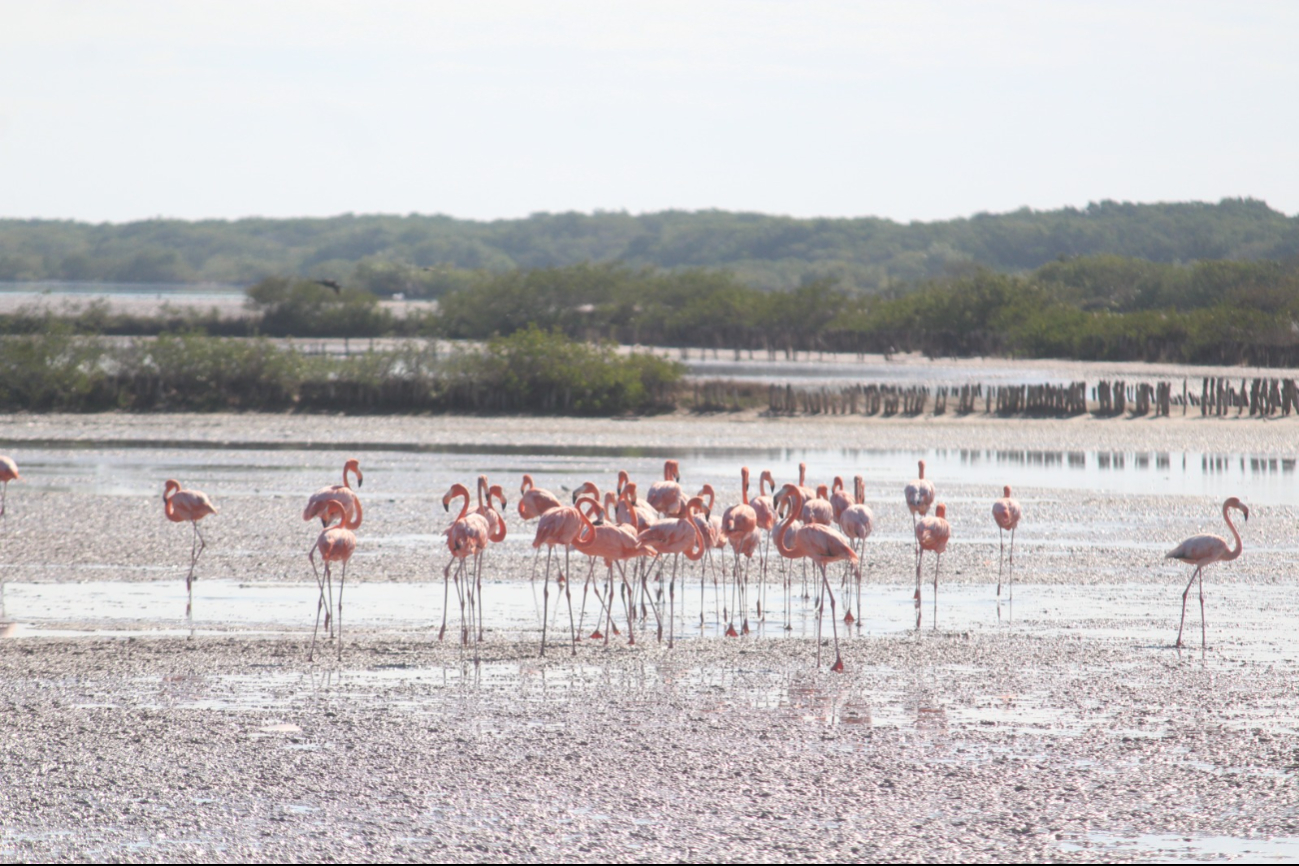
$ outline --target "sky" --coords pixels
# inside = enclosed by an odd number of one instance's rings
[[[1146,202],[1255,197],[1288,214],[1299,213],[1299,2],[1067,2],[849,2],[554,0],[448,2],[243,0],[0,0],[0,217],[125,221],[161,216],[189,219],[418,212],[484,220],[565,211],[737,210],[800,216],[870,216],[925,221],[1024,208],[1050,209],[1108,199]]]

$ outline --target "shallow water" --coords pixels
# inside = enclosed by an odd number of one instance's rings
[[[686,485],[711,483],[721,492],[738,486],[739,465],[749,465],[755,476],[768,468],[780,482],[797,479],[799,463],[807,463],[809,480],[823,483],[838,474],[851,489],[853,474],[864,476],[868,502],[896,497],[900,487],[915,476],[917,460],[926,460],[928,476],[943,485],[985,488],[998,496],[1001,485],[1116,494],[1159,494],[1220,500],[1235,494],[1251,504],[1299,506],[1296,454],[1053,450],[812,448],[736,449],[723,446],[632,448],[573,446],[549,447],[471,444],[406,445],[324,442],[232,443],[129,441],[99,443],[25,443],[22,470],[27,484],[38,490],[124,496],[153,494],[160,478],[181,477],[199,488],[209,482],[250,483],[253,494],[299,494],[321,479],[321,465],[341,464],[346,455],[374,456],[365,462],[370,488],[394,496],[428,496],[441,477],[469,478],[484,472],[498,482],[503,475],[509,495],[523,472],[532,474],[538,485],[569,491],[589,479],[609,483],[621,468],[642,481],[661,477],[664,459],[678,459]]]

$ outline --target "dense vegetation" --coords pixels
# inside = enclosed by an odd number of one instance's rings
[[[987,214],[942,222],[902,224],[882,219],[803,219],[716,211],[655,213],[538,214],[525,219],[476,222],[437,216],[343,216],[324,219],[253,219],[191,222],[159,219],[120,225],[28,220],[0,220],[0,280],[89,280],[139,282],[215,281],[248,285],[276,275],[327,278],[378,294],[435,297],[470,285],[481,271],[493,273],[569,266],[584,262],[623,262],[633,268],[728,270],[744,285],[760,289],[789,289],[827,278],[847,293],[876,292],[939,277],[956,266],[981,265],[996,271],[1020,273],[1063,257],[1110,255],[1171,263],[1218,259],[1282,259],[1299,255],[1299,218],[1285,216],[1257,200],[1230,199],[1219,202],[1139,205],[1106,201],[1078,209]]]
[[[306,355],[261,339],[225,339],[192,334],[117,342],[73,334],[62,326],[45,333],[0,339],[0,411],[69,411],[138,410],[209,411],[232,410],[362,412],[482,411],[608,415],[673,408],[683,368],[672,362],[644,354],[619,355],[611,346],[576,342],[533,328],[440,358],[433,343],[411,343],[393,351],[364,353],[343,358]]]

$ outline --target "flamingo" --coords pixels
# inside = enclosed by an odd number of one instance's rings
[[[750,535],[756,536],[758,524],[758,514],[749,501],[748,491],[750,476],[748,466],[741,468],[741,503],[730,507],[724,512],[721,522],[722,534],[733,548],[737,582],[739,574],[739,555],[742,543],[746,544]],[[745,605],[745,614],[742,629],[746,634],[748,629],[746,596]],[[745,555],[751,560],[754,551],[750,548]],[[745,592],[747,597],[747,565],[746,563]],[[761,619],[761,602],[759,598],[758,614]],[[701,625],[703,620],[703,612],[701,606]],[[765,570],[763,576],[765,580]]]
[[[1225,501],[1222,507],[1223,518],[1234,537],[1234,547],[1229,548],[1226,540],[1220,536],[1204,534],[1188,538],[1167,554],[1165,558],[1176,559],[1195,566],[1183,596],[1182,613],[1176,645],[1181,648],[1187,597],[1198,576],[1200,580],[1200,602],[1202,618],[1202,649],[1207,648],[1202,571],[1209,564],[1234,560],[1241,555],[1243,548],[1242,539],[1229,514],[1230,509],[1238,509],[1248,522],[1250,509],[1234,496]]]
[[[327,501],[338,501],[343,507],[347,522],[353,522],[353,511],[358,508],[359,499],[349,484],[349,474],[355,474],[358,488],[363,484],[363,476],[356,458],[346,460],[343,471],[343,484],[323,487],[310,497],[303,514],[303,520],[307,521],[319,516],[323,527],[327,516],[326,505]],[[361,521],[357,520],[355,525],[359,527]]]
[[[775,505],[765,486],[770,483],[772,494],[776,489],[774,478],[769,470],[765,470],[760,474],[759,495],[749,501],[754,510],[757,520],[757,526],[766,533],[761,561],[763,582],[760,589],[759,608],[759,619],[764,619],[766,574],[772,532],[776,522]]]
[[[649,504],[658,513],[668,517],[680,517],[687,498],[680,485],[679,463],[675,460],[666,460],[664,470],[664,480],[655,482],[651,485],[646,498]]]
[[[545,577],[543,584],[543,608],[542,639],[540,654],[544,657],[544,653],[548,615],[548,585],[551,560],[554,546],[561,545],[565,547],[565,569],[559,574],[558,581],[564,584],[569,609],[572,653],[576,654],[576,630],[572,614],[571,591],[566,575],[569,571],[568,556],[572,546],[579,537],[589,537],[589,529],[594,530],[591,524],[576,506],[560,506],[547,511],[541,515],[532,544],[538,551],[543,544],[547,545],[547,557]]]
[[[474,599],[469,577],[466,573],[466,590],[461,589],[460,575],[466,571],[466,561],[470,556],[477,558],[490,541],[491,529],[489,521],[483,514],[470,512],[471,495],[464,485],[457,483],[452,485],[442,499],[444,510],[449,511],[450,502],[457,498],[465,499],[462,508],[450,527],[444,532],[452,558],[444,569],[444,597],[443,620],[437,639],[442,640],[446,627],[447,609],[449,601],[450,568],[458,562],[455,578],[461,609],[462,646],[468,642],[468,624],[465,619],[465,591],[468,590],[471,606]]]
[[[805,501],[801,518],[802,522],[806,524],[816,524],[828,526],[834,523],[836,516],[833,505],[828,498],[828,489],[826,485],[818,485],[814,498]]]
[[[864,479],[858,474],[854,479],[854,501],[841,511],[837,520],[843,532],[857,547],[860,561],[864,562],[865,546],[866,539],[872,534],[875,520],[872,510],[864,504]],[[859,567],[857,589],[857,620],[860,625],[861,609],[861,584]],[[850,623],[854,622],[850,609],[845,615],[845,622]]]
[[[704,507],[707,516],[694,515],[693,519],[698,524],[700,532],[705,541],[706,552],[704,565],[701,565],[701,627],[703,623],[703,606],[705,571],[705,566],[712,569],[716,588],[718,568],[713,558],[713,550],[721,550],[723,592],[725,588],[725,573],[724,552],[727,542],[724,532],[721,518],[714,513],[716,494],[711,484],[705,483],[697,494],[700,498],[707,497]],[[684,615],[684,597],[683,599],[683,617]],[[683,575],[683,591],[685,583]]]
[[[560,499],[548,490],[535,487],[531,475],[524,473],[520,490],[521,496],[517,507],[520,517],[525,521],[535,519],[551,509],[563,505]]]
[[[5,502],[7,495],[7,484],[13,480],[21,480],[16,463],[13,459],[7,456],[0,456],[0,519],[5,516]],[[0,576],[0,619],[4,618],[4,579]]]
[[[951,526],[945,518],[946,509],[944,504],[940,503],[935,507],[935,515],[922,518],[916,525],[915,532],[919,553],[917,555],[915,602],[918,630],[921,622],[921,568],[923,552],[927,550],[935,553],[934,594],[934,628],[936,629],[937,592],[939,568],[942,554],[945,550],[951,534]]]
[[[314,660],[314,649],[320,622],[321,609],[325,598],[323,589],[326,584],[331,584],[331,563],[342,562],[337,614],[338,636],[338,652],[341,659],[343,632],[342,628],[343,592],[348,562],[356,547],[356,537],[349,525],[345,507],[341,501],[330,499],[325,502],[323,518],[328,522],[337,519],[338,523],[321,531],[308,556],[321,591],[318,601],[316,622],[309,654],[309,661]],[[317,569],[315,557],[319,551],[324,567],[323,578]]]
[[[926,516],[935,499],[936,493],[933,483],[925,479],[925,461],[921,460],[918,463],[918,477],[907,484],[904,489],[904,494],[908,508],[913,518],[913,531],[919,517]],[[921,553],[918,546],[913,549],[918,559]]]
[[[506,539],[506,525],[503,515],[494,508],[493,501],[499,499],[502,509],[507,508],[507,502],[502,489],[499,485],[489,485],[487,475],[479,475],[477,485],[478,505],[474,511],[487,519],[490,528],[489,541],[493,543],[500,543]]]
[[[794,500],[777,536],[777,546],[781,553],[788,555],[800,551],[819,567],[822,578],[822,591],[829,594],[836,659],[830,670],[843,672],[844,668],[837,641],[836,602],[826,574],[826,567],[830,562],[847,561],[856,565],[859,559],[847,538],[833,528],[823,525],[808,525],[797,530],[795,541],[787,546],[788,530],[796,515],[803,512],[802,494],[797,486],[787,484],[781,491],[782,496]],[[820,663],[821,612],[824,604],[818,604],[817,667]]]
[[[5,515],[5,500],[7,496],[7,485],[10,481],[21,480],[17,466],[14,460],[7,456],[0,456],[0,518]]]
[[[548,490],[535,487],[531,474],[524,474],[520,488],[521,496],[517,508],[520,518],[526,522],[538,518],[551,509],[559,507],[563,504],[557,496]],[[537,549],[532,563],[531,580],[535,582],[535,573],[539,549]]]
[[[606,628],[602,636],[598,631],[592,634],[592,639],[603,638],[606,646],[613,628],[613,566],[617,563],[623,582],[625,603],[630,594],[625,569],[622,563],[628,560],[652,554],[653,550],[639,538],[634,526],[623,522],[612,526],[602,523],[607,516],[607,509],[591,499],[583,499],[579,507],[586,505],[590,511],[597,511],[602,520],[601,525],[592,525],[590,533],[575,540],[574,547],[581,553],[590,557],[604,559],[607,569],[607,600],[603,600],[606,616]],[[631,611],[628,607],[629,646],[635,643]],[[589,514],[584,513],[585,523],[590,524]]]
[[[196,564],[206,546],[198,527],[198,521],[210,514],[219,513],[206,494],[199,491],[182,489],[179,482],[170,479],[165,482],[163,499],[165,515],[172,522],[191,522],[193,529],[193,538],[190,565],[186,580],[187,596],[186,619],[192,621],[192,585]]]
[[[659,518],[658,514],[646,501],[637,498],[637,485],[633,482],[627,482],[622,487],[617,508],[617,519],[623,523],[633,523],[640,532],[655,524]]]
[[[996,596],[1000,597],[1002,570],[1003,561],[1005,557],[1005,540],[1004,535],[1007,530],[1011,533],[1009,568],[1009,594],[1013,595],[1013,554],[1014,534],[1022,515],[1022,509],[1019,503],[1012,497],[1011,486],[1005,485],[1003,491],[1003,498],[994,501],[992,508],[993,517],[999,528],[999,536],[1001,543],[1001,559],[999,559],[999,579]]]
[[[843,511],[854,503],[854,498],[848,495],[845,491],[845,485],[842,476],[835,476],[832,483],[830,501],[833,507],[834,519],[837,524]]]
[[[696,512],[702,510],[708,515],[702,499],[697,496],[688,500],[681,516],[673,520],[664,520],[640,532],[637,538],[660,555],[673,554],[673,570],[669,588],[669,648],[674,646],[673,618],[675,613],[675,581],[680,554],[684,553],[689,561],[698,562],[705,554],[708,544],[694,518]],[[658,639],[662,640],[662,619],[658,620]],[[662,565],[660,561],[659,574],[661,580]]]

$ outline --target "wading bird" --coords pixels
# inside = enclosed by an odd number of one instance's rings
[[[607,567],[607,597],[601,600],[606,620],[604,633],[596,632],[591,635],[592,639],[602,638],[607,646],[610,632],[614,630],[613,617],[614,587],[613,569],[616,564],[623,582],[623,595],[628,621],[628,645],[634,644],[633,615],[630,605],[631,590],[628,585],[624,561],[652,554],[653,550],[644,542],[640,540],[634,525],[621,522],[612,526],[604,522],[608,515],[607,509],[592,499],[582,499],[578,504],[579,510],[586,509],[583,513],[585,523],[592,526],[590,532],[579,535],[574,544],[579,553],[592,557],[592,569],[596,558],[603,559]],[[602,525],[593,525],[589,519],[591,511],[597,513]]]
[[[330,500],[326,503],[323,518],[327,523],[337,520],[336,524],[329,526],[320,533],[311,551],[308,555],[320,589],[316,621],[308,661],[314,660],[314,652],[321,615],[321,608],[325,602],[324,585],[332,585],[331,563],[342,562],[342,568],[337,604],[338,652],[341,659],[343,638],[343,593],[348,562],[356,547],[356,536],[347,522],[347,516],[343,504],[336,500]],[[321,554],[324,570],[323,577],[317,569],[315,558],[317,552]]]
[[[1013,548],[1015,531],[1022,517],[1022,509],[1018,501],[1012,498],[1011,487],[1007,484],[1003,490],[1003,497],[995,501],[992,506],[993,517],[999,528],[999,537],[1001,544],[999,563],[999,578],[996,596],[1000,597],[1002,578],[1002,569],[1006,555],[1005,544],[1005,532],[1010,531],[1009,582],[1009,590],[1008,595],[1013,597]]]
[[[351,458],[345,462],[343,470],[343,483],[322,488],[310,497],[302,516],[305,522],[319,516],[323,527],[326,522],[326,502],[337,501],[343,507],[346,521],[359,527],[360,519],[354,514],[359,508],[359,499],[349,483],[349,474],[355,474],[358,489],[363,484],[363,476],[357,458]]]
[[[464,502],[458,515],[445,533],[452,559],[444,569],[444,615],[438,639],[442,639],[445,633],[449,592],[450,570],[456,564],[455,580],[461,609],[462,646],[468,642],[470,624],[474,622],[475,589],[480,578],[481,555],[489,543],[491,532],[491,525],[487,517],[480,513],[470,511],[471,496],[467,488],[457,483],[452,485],[442,499],[444,510],[449,511],[449,503],[456,498],[463,498]],[[469,557],[473,557],[475,565],[473,576],[466,574],[466,567]],[[465,619],[466,597],[470,604],[469,621]],[[465,583],[463,589],[459,577],[465,573]],[[475,637],[479,633],[475,627]]]
[[[1166,558],[1176,559],[1195,566],[1183,595],[1181,620],[1176,645],[1181,648],[1187,597],[1191,587],[1199,576],[1200,584],[1200,601],[1202,621],[1202,649],[1207,648],[1202,571],[1205,566],[1217,562],[1232,561],[1239,557],[1243,549],[1242,539],[1230,517],[1229,509],[1238,509],[1248,522],[1249,510],[1236,496],[1225,501],[1222,507],[1223,518],[1235,539],[1235,547],[1228,547],[1227,541],[1220,536],[1205,534],[1188,538],[1167,554]]]
[[[543,514],[553,508],[561,506],[562,502],[550,491],[535,487],[532,477],[528,474],[524,474],[522,479],[521,490],[521,497],[517,507],[520,518],[526,521],[538,518]]]
[[[802,493],[797,486],[788,484],[781,490],[780,497],[792,500],[789,512],[777,532],[776,544],[781,554],[789,556],[801,553],[812,560],[819,569],[822,577],[821,592],[829,596],[836,660],[831,667],[831,671],[842,671],[844,667],[837,642],[836,602],[826,574],[826,566],[831,562],[846,561],[857,565],[858,559],[847,538],[831,527],[818,524],[804,526],[796,531],[794,539],[790,539],[788,531],[796,514],[801,514],[803,510]],[[817,668],[820,663],[821,626],[824,604],[818,604],[817,657]]]
[[[186,580],[187,596],[186,618],[192,621],[192,586],[196,564],[206,546],[198,527],[198,521],[210,514],[216,514],[217,510],[205,493],[182,489],[178,481],[168,479],[165,483],[163,500],[166,518],[173,522],[191,522],[193,529],[193,536],[190,565]]]
[[[562,545],[565,550],[564,568],[556,580],[564,586],[570,615],[570,625],[572,652],[575,656],[577,643],[575,622],[573,617],[570,584],[569,551],[579,538],[585,541],[589,538],[588,526],[593,529],[592,525],[575,506],[560,506],[542,514],[531,546],[538,551],[543,544],[547,546],[547,556],[545,578],[543,582],[543,616],[540,655],[544,656],[548,620],[549,576],[554,545]]]
[[[17,466],[14,460],[7,456],[0,456],[0,518],[5,515],[5,500],[7,496],[7,485],[10,481],[21,480]]]
[[[951,534],[951,526],[945,518],[946,511],[945,505],[940,503],[936,506],[934,515],[921,518],[914,528],[918,551],[916,565],[916,587],[915,594],[916,628],[919,629],[921,624],[921,569],[923,553],[929,551],[935,553],[934,592],[934,626],[936,630],[937,591],[939,570],[942,554],[945,550]]]
[[[669,587],[668,647],[674,647],[675,583],[680,554],[684,553],[689,561],[699,562],[706,552],[708,543],[694,517],[697,511],[704,511],[705,517],[709,516],[700,497],[696,496],[687,501],[681,517],[671,520],[663,520],[639,533],[638,538],[646,546],[651,548],[660,556],[673,554],[673,567]],[[662,620],[655,605],[656,617],[658,621],[658,640],[662,640]],[[660,561],[656,579],[661,583],[663,565]]]
[[[664,480],[652,483],[646,498],[651,507],[660,514],[669,517],[679,517],[688,500],[680,485],[679,463],[675,460],[666,460],[664,470]]]
[[[865,541],[873,533],[874,517],[872,510],[864,504],[864,479],[859,475],[854,478],[854,501],[843,509],[838,518],[839,527],[855,546],[859,557],[859,565],[857,571],[857,621],[860,625],[861,609],[861,570],[865,563]],[[854,620],[850,608],[844,618],[846,622],[851,624]]]

